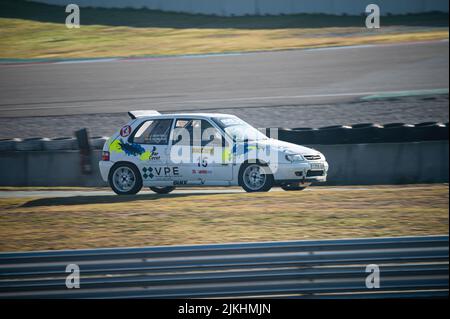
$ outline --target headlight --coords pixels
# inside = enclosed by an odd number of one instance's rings
[[[297,162],[304,161],[304,159],[302,155],[298,154],[288,154],[285,156],[288,161],[293,162]]]

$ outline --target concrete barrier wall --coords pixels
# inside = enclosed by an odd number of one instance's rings
[[[317,145],[312,147],[322,152],[326,156],[330,166],[327,184],[334,185],[395,184],[448,182],[449,178],[449,141],[431,141],[429,142],[395,143],[354,144],[330,145]]]
[[[435,11],[448,12],[448,0],[379,0],[375,1],[365,0],[257,0],[75,0],[36,0],[33,2],[61,5],[66,5],[70,3],[75,3],[82,7],[125,8],[134,8],[138,9],[143,8],[173,12],[227,16],[260,15],[299,14],[300,13],[318,13],[338,15],[346,14],[351,15],[359,15],[365,12],[365,9],[368,4],[374,3],[380,6],[382,15],[391,14],[400,14],[417,13]]]
[[[313,145],[312,147],[324,153],[330,165],[328,185],[400,184],[407,183],[427,183],[448,182],[449,178],[449,141],[429,141],[431,142],[354,144],[328,145]],[[93,151],[92,165],[94,170],[93,175],[81,175],[80,170],[80,156],[78,151],[23,151],[19,152],[0,152],[0,186],[107,186],[101,179],[98,167],[101,151]]]
[[[22,151],[0,152],[0,186],[107,186],[101,179],[98,165],[101,155],[101,150],[93,151],[92,162],[93,171],[92,175],[81,175],[80,155],[78,151]]]

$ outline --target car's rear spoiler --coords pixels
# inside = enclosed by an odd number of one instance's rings
[[[135,119],[139,117],[144,117],[149,116],[160,115],[160,113],[158,111],[154,110],[136,110],[134,111],[129,111],[128,114],[129,115],[131,119]]]

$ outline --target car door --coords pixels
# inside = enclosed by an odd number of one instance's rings
[[[196,147],[195,144],[196,136],[200,134],[197,125],[198,118],[183,117],[181,118],[176,118],[174,124],[171,140],[171,145],[170,154],[168,159],[170,164],[177,167],[179,171],[179,175],[173,185],[201,185],[205,182],[194,173],[197,166],[197,162],[201,159],[201,147]]]
[[[180,176],[178,183],[180,185],[187,184],[196,185],[209,184],[226,185],[232,178],[232,164],[222,164],[222,136],[219,130],[212,125],[208,120],[197,118],[176,118],[173,132],[171,154],[169,157],[170,164],[179,166]]]
[[[199,143],[201,147],[200,157],[197,162],[196,173],[204,178],[205,183],[210,184],[225,185],[232,180],[233,174],[232,176],[233,165],[224,155],[229,147],[225,138],[220,130],[216,128],[214,124],[208,120],[204,119],[201,122],[201,140]]]
[[[142,175],[144,185],[171,185],[173,177],[177,175],[177,169],[170,165],[168,160],[170,135],[173,119],[154,119],[145,121],[137,128],[134,135],[130,138],[131,144],[134,149],[136,159],[136,163]]]

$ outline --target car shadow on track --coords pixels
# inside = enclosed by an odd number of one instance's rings
[[[61,197],[45,198],[41,198],[28,201],[19,207],[29,207],[52,206],[64,206],[79,205],[102,204],[107,204],[124,203],[138,201],[148,201],[166,198],[169,199],[176,198],[189,197],[213,195],[222,195],[233,194],[232,192],[228,193],[220,192],[212,192],[208,193],[195,193],[173,194],[167,194],[163,195],[157,194],[148,194],[128,195],[114,196],[116,195],[82,196]]]

